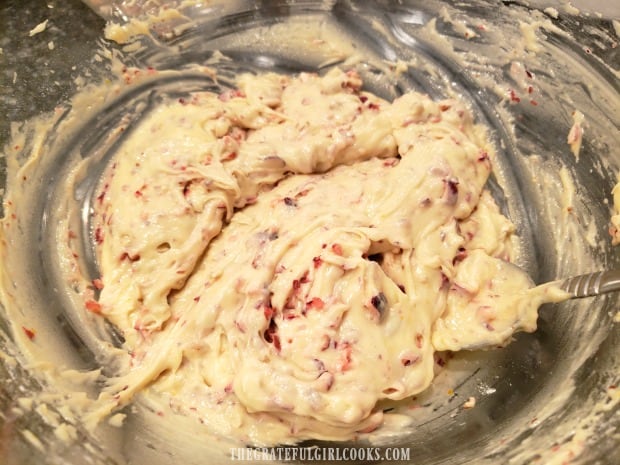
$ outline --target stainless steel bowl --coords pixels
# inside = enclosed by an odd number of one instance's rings
[[[173,35],[156,34],[136,50],[123,52],[125,61],[143,67],[181,70],[180,78],[173,83],[163,80],[139,89],[130,96],[84,115],[84,123],[75,134],[48,133],[44,146],[48,156],[38,193],[21,240],[31,245],[22,270],[10,270],[17,282],[29,281],[36,291],[22,313],[47,324],[58,346],[74,351],[73,369],[95,368],[98,362],[93,335],[83,332],[58,290],[59,277],[48,252],[50,225],[45,222],[53,208],[57,180],[77,157],[93,155],[100,136],[128,115],[137,122],[136,103],[169,92],[183,93],[215,85],[183,70],[188,63],[206,64],[218,50],[233,60],[213,64],[226,84],[237,72],[272,70],[287,73],[350,65],[346,56],[292,46],[276,31],[288,22],[320,24],[328,39],[353,44],[362,55],[355,63],[370,90],[390,100],[411,88],[438,97],[455,94],[467,101],[478,119],[489,126],[498,151],[496,175],[489,186],[505,211],[517,225],[522,247],[522,264],[538,282],[620,265],[620,256],[607,234],[613,189],[620,160],[620,98],[618,33],[609,17],[580,13],[565,7],[476,0],[466,2],[404,1],[241,1],[230,4],[186,7],[192,25]],[[506,349],[455,354],[446,368],[457,384],[451,395],[431,389],[413,427],[388,444],[410,450],[409,464],[550,463],[583,439],[583,453],[570,463],[620,464],[619,411],[610,394],[619,383],[620,332],[613,320],[620,300],[616,294],[541,308],[538,331],[519,335]],[[7,1],[1,6],[5,27],[0,36],[4,69],[0,99],[6,118],[0,124],[0,141],[10,143],[9,122],[24,120],[60,106],[76,91],[75,77],[85,75],[100,79],[110,72],[93,57],[100,46],[121,51],[123,46],[101,42],[104,21],[80,2],[28,1]],[[78,441],[67,444],[56,438],[53,425],[39,412],[23,408],[18,399],[45,387],[14,342],[14,327],[3,308],[0,314],[0,349],[13,357],[0,356],[0,450],[8,464],[47,463],[204,463],[210,446],[193,435],[186,443],[171,442],[167,431],[178,426],[163,422],[144,405],[127,408],[128,419],[121,428],[110,428],[95,437],[78,428]],[[575,109],[586,115],[585,135],[578,159],[566,143]],[[559,220],[569,193],[560,175],[561,167],[577,188],[573,199],[568,199],[577,227],[563,227]],[[50,19],[46,30],[29,38],[28,31],[45,19]],[[475,408],[464,411],[459,407],[470,395],[479,398]],[[400,61],[410,63],[405,71],[397,75],[389,65]],[[95,180],[103,165],[94,164],[90,179]],[[330,447],[345,447],[353,444],[326,444]]]

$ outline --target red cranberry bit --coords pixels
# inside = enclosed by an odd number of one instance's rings
[[[322,373],[326,371],[326,368],[324,362],[319,359],[315,358],[314,357],[313,361],[317,369],[320,373]]]
[[[278,334],[277,335],[278,328],[273,318],[270,321],[269,327],[265,330],[264,334],[264,338],[266,342],[273,344],[275,348],[279,353],[281,349],[280,340]]]
[[[454,179],[448,179],[444,180],[445,188],[445,192],[444,194],[446,199],[446,203],[452,206],[456,204],[458,199],[458,187],[459,181]]]
[[[97,302],[93,300],[86,300],[85,305],[86,309],[91,312],[96,314],[100,314],[101,312],[101,305]]]
[[[22,329],[27,337],[31,340],[32,340],[35,338],[36,334],[34,330],[26,327],[22,326]]]
[[[307,309],[311,309],[322,310],[323,309],[325,305],[324,301],[320,298],[318,297],[314,297],[314,298],[307,302],[306,303],[306,307]]]
[[[406,356],[408,357],[403,357],[401,360],[401,364],[402,362],[403,366],[410,366],[418,362],[419,358],[420,357],[410,357]]]
[[[289,197],[285,197],[283,200],[286,205],[292,207],[297,207],[297,203],[294,198]]]
[[[388,303],[387,298],[383,292],[379,292],[379,293],[371,298],[371,303],[372,305],[379,313],[381,315],[384,313],[387,308]]]
[[[510,92],[510,98],[512,102],[518,103],[521,101],[520,97],[518,97],[513,89],[511,89]]]
[[[456,255],[453,260],[453,264],[460,262],[466,258],[468,254],[467,251],[464,247],[459,247]]]
[[[448,180],[447,181],[447,185],[450,192],[455,195],[458,193],[458,186],[459,182],[456,180],[450,179]]]
[[[265,306],[264,309],[264,315],[266,319],[267,320],[271,320],[273,317],[274,313],[274,309],[270,306]]]
[[[126,260],[133,262],[140,260],[140,256],[139,254],[131,255],[127,252],[123,252],[125,253],[121,254],[120,259],[121,261]]]
[[[343,254],[343,250],[341,245],[337,243],[336,243],[332,245],[332,251],[337,255],[342,256]]]
[[[102,230],[101,227],[97,227],[95,230],[94,237],[95,235],[95,242],[98,244],[102,244],[104,239],[104,235]]]

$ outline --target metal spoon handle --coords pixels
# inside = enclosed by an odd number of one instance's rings
[[[620,270],[609,270],[585,274],[570,278],[565,279],[560,285],[561,288],[572,295],[572,298],[579,298],[598,295],[614,291],[620,291]]]

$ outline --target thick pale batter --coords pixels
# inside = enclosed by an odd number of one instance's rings
[[[382,426],[384,413],[376,404],[383,399],[403,399],[425,390],[433,380],[434,352],[506,345],[516,330],[534,331],[539,304],[565,297],[557,288],[533,288],[527,275],[507,262],[513,259],[511,238],[514,228],[484,188],[491,169],[493,150],[482,128],[474,124],[468,110],[456,100],[435,101],[412,92],[390,103],[361,90],[362,83],[357,73],[334,70],[322,77],[306,73],[294,78],[273,74],[240,77],[238,90],[218,94],[202,93],[158,106],[125,141],[100,185],[92,228],[101,275],[94,283],[101,289],[99,299],[86,301],[86,308],[109,319],[122,333],[133,367],[114,381],[102,395],[94,420],[127,403],[146,386],[167,397],[174,408],[203,422],[215,433],[253,444],[287,443],[309,438],[348,439]]]

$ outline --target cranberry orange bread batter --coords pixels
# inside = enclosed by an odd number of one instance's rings
[[[358,74],[334,69],[322,77],[308,73],[293,77],[271,74],[240,77],[237,90],[219,95],[204,93],[159,105],[127,138],[100,184],[92,230],[101,275],[99,299],[86,302],[86,308],[100,313],[121,331],[132,360],[130,371],[113,381],[101,398],[102,405],[95,418],[129,402],[135,394],[146,387],[168,398],[172,407],[205,423],[213,432],[253,444],[288,443],[310,438],[349,439],[381,427],[385,416],[377,401],[403,399],[427,389],[434,376],[434,351],[503,346],[517,330],[534,331],[539,304],[565,297],[556,288],[533,288],[529,277],[511,264],[513,224],[503,216],[485,186],[494,153],[483,128],[475,124],[467,108],[456,100],[433,101],[418,93],[408,93],[390,103],[364,91]]]

